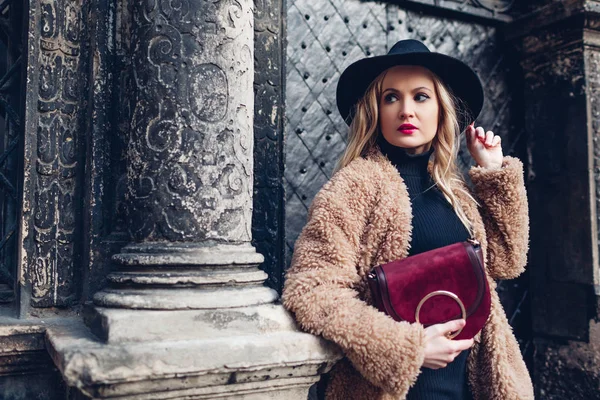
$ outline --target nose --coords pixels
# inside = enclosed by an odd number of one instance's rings
[[[407,119],[414,117],[414,109],[413,105],[411,101],[406,99],[402,101],[398,111],[399,118],[402,120]]]

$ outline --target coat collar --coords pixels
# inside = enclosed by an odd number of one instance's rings
[[[375,163],[381,169],[385,176],[384,181],[390,184],[383,185],[380,203],[384,205],[396,205],[388,210],[390,215],[389,224],[389,231],[396,232],[388,237],[393,243],[384,243],[377,259],[378,263],[387,262],[406,257],[410,248],[412,229],[412,207],[405,182],[391,162],[380,150],[376,145],[365,153],[364,158]],[[473,203],[464,192],[469,190],[464,184],[461,188],[455,188],[453,192],[460,202],[460,206],[472,225],[474,238],[482,244],[483,253],[485,258],[487,246],[484,226],[478,209],[478,205]],[[434,162],[430,161],[428,169],[430,173]]]

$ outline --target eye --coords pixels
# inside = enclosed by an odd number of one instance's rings
[[[423,102],[430,98],[427,94],[423,93],[419,93],[415,96],[415,100],[418,102]]]
[[[390,93],[386,95],[385,95],[384,99],[385,103],[392,103],[398,100],[398,98],[394,93]]]

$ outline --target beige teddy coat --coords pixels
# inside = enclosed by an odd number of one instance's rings
[[[336,343],[346,356],[333,367],[326,393],[327,399],[342,400],[403,399],[418,377],[424,357],[424,329],[422,325],[395,321],[372,306],[366,276],[374,266],[406,257],[409,251],[411,236],[411,203],[403,179],[388,159],[376,149],[366,156],[355,160],[335,174],[316,196],[309,210],[308,221],[296,243],[291,267],[287,273],[282,297],[284,306],[293,313],[301,328]],[[469,172],[480,209],[457,191],[464,211],[473,225],[475,238],[481,242],[492,296],[491,314],[484,328],[476,337],[467,362],[468,380],[475,400],[492,400],[533,399],[533,387],[519,348],[496,292],[495,280],[515,278],[524,271],[528,246],[528,207],[524,184],[522,163],[516,158],[504,157],[502,169],[492,171],[475,166]]]

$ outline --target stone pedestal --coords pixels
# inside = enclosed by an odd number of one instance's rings
[[[132,242],[113,257],[115,269],[108,277],[108,286],[94,295],[94,304],[85,311],[86,326],[76,324],[48,329],[48,341],[51,353],[67,382],[87,397],[128,399],[175,398],[307,399],[308,389],[340,356],[337,348],[316,337],[298,331],[291,316],[276,302],[277,292],[263,285],[268,275],[257,267],[264,261],[251,244],[253,161],[253,1],[145,1],[132,3],[132,64],[135,69],[135,105],[127,150],[127,219]]]
[[[306,400],[309,387],[317,381],[320,374],[326,372],[337,358],[337,350],[316,337],[295,330],[288,315],[282,317],[280,307],[272,306],[270,310],[265,309],[262,316],[246,310],[216,311],[211,315],[189,312],[176,312],[175,316],[167,316],[168,312],[151,311],[111,313],[104,314],[105,319],[121,337],[112,336],[107,343],[92,335],[86,326],[77,323],[48,327],[46,334],[48,349],[68,385],[76,388],[83,396],[96,399],[268,399]],[[134,325],[143,317],[158,319],[151,321],[153,326],[163,325],[163,330],[146,332],[147,324]],[[174,333],[173,338],[165,340],[164,333]],[[274,317],[264,317],[265,312],[273,311]],[[127,319],[132,316],[129,325],[122,318]],[[198,335],[193,335],[193,329],[198,329]]]

